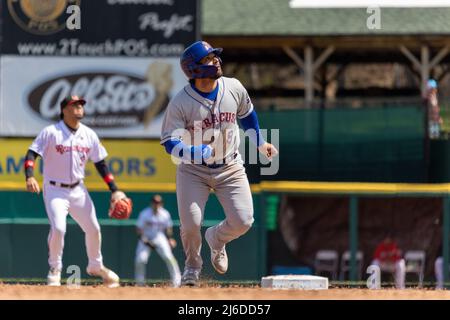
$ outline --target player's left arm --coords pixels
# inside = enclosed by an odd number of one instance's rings
[[[119,190],[115,182],[114,176],[110,172],[108,168],[104,159],[102,160],[94,163],[95,166],[98,172],[108,186],[109,190],[113,193]]]
[[[263,154],[270,160],[278,154],[278,150],[271,144],[265,141],[260,131],[257,115],[253,105],[247,91],[243,85],[242,85],[238,79],[234,79],[237,92],[239,97],[238,104],[237,113],[237,117],[253,144],[257,146],[258,150]]]
[[[261,133],[257,116],[256,111],[253,109],[247,116],[241,119],[240,118],[240,122],[245,131],[248,132],[251,130],[249,136],[251,142],[257,146],[259,151],[263,154],[269,159],[270,159],[278,154],[277,148],[271,144],[265,141]]]
[[[110,173],[105,161],[104,160],[107,156],[106,150],[100,142],[98,137],[96,133],[92,131],[92,136],[91,134],[93,140],[92,147],[89,153],[89,157],[94,163],[97,170],[107,185],[111,192],[110,209],[109,207],[108,215],[110,218],[119,219],[128,219],[132,212],[132,206],[133,208],[132,200],[126,196],[126,195],[123,191],[119,190],[114,180],[114,176]]]
[[[110,172],[106,164],[105,160],[101,160],[99,161],[94,163],[95,166],[97,170],[102,177],[111,192],[111,204],[110,211],[114,211],[115,202],[121,199],[125,199],[130,202],[129,203],[130,210],[131,212],[132,204],[131,199],[128,198],[126,194],[122,191],[119,190],[115,182],[114,177]]]
[[[108,186],[109,189],[112,193],[112,195],[122,193],[118,188],[115,182],[114,176],[112,174],[109,170],[106,164],[105,159],[107,157],[107,153],[105,148],[101,143],[96,133],[92,131],[93,146],[88,157],[93,161],[96,168],[98,172]],[[124,197],[126,196],[121,194],[120,197]]]

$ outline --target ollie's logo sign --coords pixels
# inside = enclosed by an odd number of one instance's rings
[[[160,98],[153,86],[145,80],[129,74],[105,73],[83,73],[64,76],[48,80],[39,85],[31,90],[27,98],[30,107],[43,118],[54,121],[59,120],[60,108],[60,103],[67,95],[77,95],[86,99],[84,123],[89,126],[100,128],[134,126],[145,122],[148,118],[148,113],[155,113],[153,109],[155,97]]]

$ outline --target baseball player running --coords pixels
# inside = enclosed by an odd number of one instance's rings
[[[136,229],[139,239],[136,250],[135,265],[135,278],[137,286],[143,286],[145,282],[146,266],[152,249],[157,251],[166,264],[170,274],[173,287],[180,287],[181,276],[178,264],[172,252],[172,248],[176,247],[176,241],[172,237],[173,232],[172,229],[173,223],[169,212],[163,208],[163,201],[161,195],[156,195],[152,198],[151,205],[140,212],[137,222]]]
[[[224,77],[222,72],[220,55],[223,48],[213,48],[207,42],[199,41],[187,47],[180,59],[181,68],[189,79],[189,83],[171,100],[166,110],[162,127],[161,141],[167,152],[181,160],[177,170],[176,186],[180,223],[181,238],[186,257],[182,281],[182,285],[197,286],[202,266],[201,249],[202,239],[200,230],[204,215],[204,209],[209,195],[210,189],[214,190],[224,210],[226,218],[218,224],[207,229],[205,233],[205,238],[211,250],[211,262],[217,273],[224,274],[228,268],[228,259],[225,247],[227,243],[246,233],[254,222],[252,196],[242,159],[238,150],[240,140],[237,121],[238,118],[246,131],[252,129],[255,134],[249,136],[260,152],[270,159],[278,153],[277,149],[269,143],[265,142],[259,131],[257,116],[246,90],[237,79]]]
[[[86,101],[76,96],[69,96],[60,103],[60,121],[43,129],[32,143],[26,155],[25,164],[26,185],[27,191],[39,194],[40,190],[39,184],[33,175],[33,170],[37,156],[43,157],[44,168],[43,197],[50,225],[50,232],[48,238],[50,268],[47,279],[48,285],[53,286],[61,286],[62,258],[66,228],[66,219],[68,212],[84,231],[88,260],[87,273],[92,276],[100,276],[106,286],[115,287],[119,285],[119,276],[104,266],[101,251],[101,234],[94,205],[83,182],[85,174],[85,166],[89,158],[93,161],[98,171],[108,186],[113,195],[120,193],[114,181],[114,177],[109,171],[104,160],[108,155],[95,132],[80,122],[84,115],[84,105]]]

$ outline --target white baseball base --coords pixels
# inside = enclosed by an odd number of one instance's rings
[[[313,290],[321,290],[328,289],[328,278],[316,276],[304,275],[278,275],[276,276],[272,276],[262,277],[261,284],[261,288],[282,289],[290,289]]]

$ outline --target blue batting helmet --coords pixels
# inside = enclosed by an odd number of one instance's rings
[[[221,48],[213,48],[211,45],[204,41],[197,41],[185,49],[180,59],[181,68],[186,75],[189,79],[214,77],[219,69],[213,65],[201,65],[199,61],[211,53],[214,53],[217,57],[222,53],[223,49]],[[221,62],[220,57],[219,60]]]

